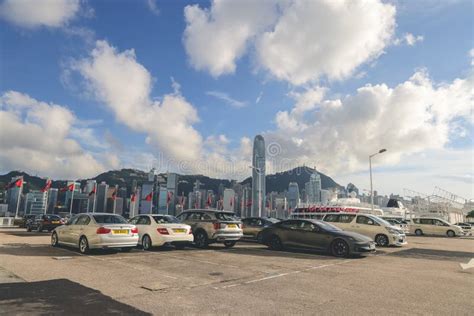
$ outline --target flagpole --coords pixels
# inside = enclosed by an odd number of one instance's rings
[[[23,178],[21,178],[22,182],[21,180],[21,187],[20,185],[18,196],[16,208],[15,217],[16,219],[18,216],[20,200],[21,195],[23,186]]]
[[[95,183],[94,186],[94,192],[93,207],[93,213],[95,213],[96,207],[97,191],[97,183]]]
[[[72,191],[71,197],[70,210],[70,215],[72,216],[73,199],[74,195],[75,187],[75,181],[73,182]]]

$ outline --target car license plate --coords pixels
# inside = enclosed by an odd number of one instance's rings
[[[52,224],[59,224],[61,222],[57,221],[52,221]]]
[[[186,231],[186,229],[173,229],[173,232],[178,233],[185,233]]]
[[[124,229],[120,230],[113,230],[113,234],[128,234],[128,230],[123,230]]]
[[[235,224],[228,224],[227,227],[230,228],[237,228],[237,225]]]

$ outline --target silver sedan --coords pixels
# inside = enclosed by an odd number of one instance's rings
[[[139,238],[138,231],[135,225],[129,224],[122,216],[108,213],[88,213],[86,214],[79,214],[70,219],[66,225],[59,226],[52,232],[51,239],[51,245],[54,247],[61,245],[65,245],[79,248],[79,251],[84,254],[89,252],[90,249],[96,249],[119,248],[123,251],[129,251],[137,246]]]

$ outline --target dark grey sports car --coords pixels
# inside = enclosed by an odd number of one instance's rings
[[[357,233],[344,231],[328,223],[322,221],[309,219],[291,219],[274,224],[262,230],[262,242],[274,250],[281,250],[285,248],[296,248],[309,249],[328,252],[337,257],[347,257],[352,255],[375,251],[375,243],[372,239]]]

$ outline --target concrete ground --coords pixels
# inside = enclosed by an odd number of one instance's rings
[[[135,314],[145,313],[158,314],[348,314],[401,314],[472,315],[474,311],[474,268],[462,270],[460,263],[468,263],[474,256],[474,238],[409,237],[407,246],[399,248],[379,248],[377,253],[360,258],[340,259],[322,254],[287,251],[275,252],[257,244],[243,242],[228,250],[220,245],[212,245],[209,250],[187,249],[183,250],[159,249],[149,252],[134,249],[131,253],[101,252],[81,256],[75,249],[49,247],[48,233],[29,233],[20,229],[0,229],[0,314],[71,314],[100,313]]]

